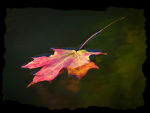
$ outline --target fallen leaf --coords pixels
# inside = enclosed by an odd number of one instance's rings
[[[33,57],[33,61],[32,61],[27,64],[21,67],[23,68],[27,68],[32,69],[40,67],[43,67],[38,72],[33,75],[35,75],[32,82],[26,87],[29,87],[34,84],[43,81],[47,81],[51,82],[59,73],[61,69],[65,68],[68,70],[68,74],[70,75],[74,75],[78,78],[80,79],[86,74],[88,70],[92,68],[97,68],[98,70],[98,66],[95,65],[95,63],[90,61],[89,56],[92,55],[96,55],[103,54],[105,55],[107,53],[97,52],[89,52],[86,50],[77,50],[79,51],[73,50],[59,49],[51,48],[54,50],[54,54],[49,56],[50,57],[45,56],[37,57]]]

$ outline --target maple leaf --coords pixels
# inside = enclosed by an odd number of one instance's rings
[[[34,74],[36,76],[32,79],[34,80],[26,87],[28,87],[35,83],[43,81],[47,81],[51,82],[59,73],[61,69],[66,68],[68,70],[68,74],[70,75],[74,75],[78,78],[80,79],[81,78],[86,74],[88,70],[92,68],[97,68],[98,70],[98,66],[96,66],[94,62],[90,62],[89,56],[92,55],[105,54],[107,53],[97,52],[89,52],[86,50],[78,50],[80,51],[73,50],[57,49],[51,48],[54,50],[54,54],[49,56],[49,57],[44,56],[40,57],[33,57],[33,61],[32,61],[27,64],[21,67],[23,68],[27,68],[32,69],[40,67],[42,67],[41,70]]]
[[[91,39],[100,33],[105,29],[116,22],[121,20],[125,18],[123,17],[114,21],[106,26],[105,27],[94,34],[89,38],[81,45],[79,49],[75,50],[60,49],[52,48],[50,49],[54,50],[54,54],[49,56],[33,57],[33,61],[32,61],[27,64],[23,66],[20,67],[24,68],[28,68],[31,69],[35,68],[42,67],[38,72],[33,75],[35,75],[32,82],[26,87],[28,87],[36,83],[43,81],[47,81],[51,82],[52,80],[56,78],[62,69],[66,68],[68,71],[68,75],[74,75],[78,78],[80,79],[86,74],[89,69],[94,68],[99,69],[99,68],[95,63],[90,61],[89,57],[91,56],[89,55],[97,55],[102,54],[107,55],[107,53],[100,52],[95,52],[93,51],[91,52],[87,50],[81,50],[82,47]]]

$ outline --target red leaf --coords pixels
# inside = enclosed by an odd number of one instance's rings
[[[45,56],[33,58],[33,61],[30,62],[26,65],[21,67],[23,68],[27,68],[31,69],[35,68],[42,67],[41,70],[34,74],[36,76],[32,79],[34,80],[26,87],[28,87],[36,83],[43,81],[47,81],[51,82],[59,73],[61,69],[66,68],[67,68],[68,72],[69,75],[73,75],[72,74],[76,76],[80,79],[81,78],[86,74],[88,70],[92,68],[97,68],[98,70],[98,66],[97,66],[92,62],[90,62],[89,56],[92,55],[105,54],[107,53],[97,52],[89,52],[85,50],[81,50],[77,51],[73,50],[57,49],[52,49],[56,52],[53,53],[55,54],[48,57]]]

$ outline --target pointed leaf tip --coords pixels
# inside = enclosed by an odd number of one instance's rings
[[[29,84],[28,84],[26,88],[30,87],[32,85],[36,83],[32,82]]]
[[[108,55],[108,53],[104,53],[104,55]]]

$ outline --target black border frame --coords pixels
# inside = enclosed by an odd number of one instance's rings
[[[118,2],[108,1],[106,0],[102,2],[101,1],[97,2],[91,1],[86,1],[86,3],[89,3],[89,5],[85,4],[85,2],[82,5],[82,2],[76,3],[72,1],[70,2],[62,3],[59,1],[49,1],[42,1],[36,0],[38,1],[5,1],[4,3],[0,3],[0,37],[3,37],[1,38],[0,39],[1,54],[0,59],[1,57],[1,83],[0,81],[1,88],[2,90],[2,78],[3,80],[2,74],[3,68],[5,65],[5,61],[3,55],[5,54],[6,50],[4,43],[4,36],[6,31],[5,20],[7,14],[6,9],[9,8],[25,8],[32,7],[36,8],[41,7],[56,9],[67,10],[73,10],[77,9],[84,10],[106,10],[109,6],[114,7],[129,8],[144,9],[144,15],[146,19],[145,24],[145,28],[147,40],[146,42],[147,44],[146,53],[147,59],[146,59],[144,64],[143,65],[143,72],[146,79],[146,85],[145,90],[143,94],[144,102],[145,103],[144,106],[139,107],[135,109],[131,109],[123,110],[113,109],[105,107],[101,107],[91,106],[87,108],[78,108],[74,110],[67,109],[55,110],[49,110],[48,108],[32,106],[33,105],[22,104],[18,102],[9,100],[5,101],[3,101],[3,96],[2,91],[0,94],[1,104],[0,106],[4,112],[10,111],[13,112],[54,112],[58,111],[73,112],[82,112],[87,111],[92,112],[96,111],[103,112],[138,112],[149,111],[150,99],[149,97],[150,93],[150,84],[149,86],[150,81],[150,77],[148,71],[149,71],[148,67],[150,64],[150,58],[149,60],[150,53],[150,49],[149,44],[150,46],[150,40],[149,35],[150,37],[150,32],[149,27],[150,29],[149,16],[150,12],[149,11],[148,5],[149,3],[148,2],[142,3],[138,1],[131,3],[131,1],[129,2],[125,1],[125,2],[122,1]],[[58,5],[61,4],[60,6]]]

